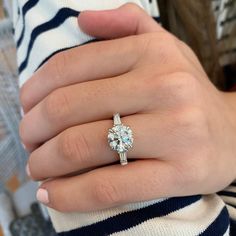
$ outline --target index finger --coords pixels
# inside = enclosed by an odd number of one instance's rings
[[[128,71],[132,65],[136,62],[145,43],[142,39],[140,43],[134,41],[131,43],[126,39],[122,39],[114,42],[101,42],[75,48],[59,53],[51,59],[40,69],[36,73],[22,88],[21,97],[23,108],[26,113],[29,110],[52,91],[60,87],[91,80],[119,75]],[[97,11],[86,11],[81,13],[78,19],[79,25],[85,32],[98,38],[108,39],[125,37],[132,35],[136,35],[153,32],[165,32],[165,30],[159,25],[141,8],[134,4],[127,4],[115,10]]]
[[[31,79],[24,84],[21,90],[21,101],[24,111],[27,112],[55,89],[77,83],[80,83],[92,80],[96,80],[115,76],[129,72],[141,56],[145,45],[146,37],[141,37],[133,36],[132,41],[127,38],[98,42],[67,50],[59,53],[53,57],[34,74]]]

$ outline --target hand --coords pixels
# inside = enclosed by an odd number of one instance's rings
[[[132,4],[128,4],[118,9],[100,12],[86,11],[79,16],[79,24],[85,32],[96,37],[109,40],[94,43],[64,51],[51,58],[22,88],[21,99],[26,114],[20,125],[20,134],[24,144],[32,152],[29,161],[30,176],[35,180],[48,180],[41,185],[38,196],[43,203],[60,211],[88,211],[106,208],[126,203],[166,197],[214,193],[230,184],[235,178],[236,150],[235,139],[235,117],[224,93],[220,92],[212,85],[195,55],[186,45],[155,23],[143,10]],[[113,126],[112,115],[118,111],[122,116],[122,122],[131,127],[134,133],[134,147],[128,153],[129,160],[135,160],[124,167],[117,163],[118,157],[116,152],[111,151],[107,143],[107,130]]]

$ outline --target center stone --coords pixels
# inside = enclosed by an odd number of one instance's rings
[[[133,136],[132,131],[128,126],[120,125],[115,125],[113,128],[109,129],[108,137],[108,141],[111,148],[119,153],[124,153],[128,151],[132,146],[133,142]]]

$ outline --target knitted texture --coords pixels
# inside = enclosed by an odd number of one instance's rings
[[[12,25],[10,20],[6,19],[0,21],[0,184],[3,189],[3,186],[12,176],[17,175],[19,179],[23,182],[25,178],[25,172],[24,170],[27,156],[21,145],[20,140],[18,134],[18,129],[20,117],[19,92],[17,80],[17,74],[15,46],[12,33]]]

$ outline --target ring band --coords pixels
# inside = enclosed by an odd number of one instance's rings
[[[128,163],[127,157],[127,153],[130,148],[132,148],[134,139],[133,138],[133,133],[130,127],[123,125],[121,121],[120,115],[119,113],[115,113],[113,117],[113,122],[114,124],[112,128],[110,130],[109,128],[108,137],[108,142],[112,150],[117,151],[118,155],[119,153],[120,160],[120,164],[123,165],[127,165]]]

